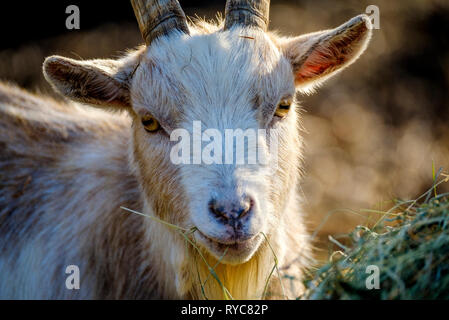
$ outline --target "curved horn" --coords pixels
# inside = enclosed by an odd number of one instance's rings
[[[147,46],[149,46],[153,40],[160,36],[168,34],[171,30],[176,29],[188,34],[189,34],[186,17],[178,1],[179,0],[130,0],[139,25],[142,36]]]
[[[224,29],[226,30],[230,29],[233,25],[239,24],[243,26],[251,26],[260,28],[264,31],[266,31],[268,27],[269,19],[269,12],[270,0],[228,0],[226,5],[225,16],[225,24]]]

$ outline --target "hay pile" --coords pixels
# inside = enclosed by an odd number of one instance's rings
[[[311,279],[306,280],[307,293],[301,298],[308,299],[449,299],[449,199],[447,194],[436,196],[436,189],[432,188],[429,192],[423,195],[424,201],[419,205],[417,200],[411,201],[398,201],[394,207],[383,214],[382,218],[370,228],[366,227],[358,227],[351,233],[341,240],[330,239],[342,249],[333,253],[329,262],[320,268]],[[367,267],[371,265],[377,266],[379,271],[379,282],[380,288],[368,290],[366,286],[367,278],[373,275],[372,268],[367,274]],[[369,283],[374,284],[371,277]]]

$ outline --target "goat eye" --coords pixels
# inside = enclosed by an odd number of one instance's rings
[[[289,111],[291,107],[292,101],[290,100],[282,100],[278,105],[276,111],[275,110],[275,115],[282,118],[286,116]]]
[[[142,124],[147,132],[155,132],[159,130],[160,129],[160,125],[159,123],[154,117],[150,116],[147,116],[142,119]]]

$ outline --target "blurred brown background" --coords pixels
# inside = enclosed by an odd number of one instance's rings
[[[384,0],[374,1],[297,0],[293,1],[271,1],[271,29],[278,30],[285,35],[297,35],[338,26],[353,16],[365,12],[367,5],[377,5],[380,10],[380,30],[373,30],[373,39],[367,51],[353,66],[329,81],[315,95],[299,97],[305,110],[303,121],[306,132],[305,178],[302,186],[305,200],[304,208],[309,218],[311,231],[317,231],[318,246],[325,248],[327,235],[347,232],[357,224],[367,222],[363,218],[344,209],[388,209],[393,198],[415,198],[432,185],[432,162],[438,168],[449,168],[449,0]],[[24,29],[23,19],[15,14],[19,11],[5,10],[1,13],[0,27],[4,38],[0,46],[0,78],[38,92],[54,95],[41,73],[41,66],[46,55],[57,54],[78,58],[110,58],[140,43],[141,38],[128,1],[115,2],[99,1],[94,5],[86,1],[62,1],[57,4],[30,4]],[[202,17],[213,18],[217,11],[224,11],[224,1],[180,1],[188,15],[197,14]],[[65,30],[65,7],[70,4],[78,4],[81,12],[81,30]],[[448,186],[441,186],[437,192],[449,192]],[[322,224],[324,216],[330,217]]]

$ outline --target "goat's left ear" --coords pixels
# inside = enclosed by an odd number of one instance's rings
[[[355,17],[339,27],[332,30],[322,31],[293,38],[281,41],[280,45],[284,54],[291,61],[295,79],[295,83],[298,88],[306,90],[319,84],[355,61],[363,52],[366,48],[371,36],[371,24],[369,18],[365,15],[360,15]]]
[[[130,107],[129,78],[133,68],[133,64],[125,61],[117,60],[98,60],[80,61],[58,56],[51,56],[46,59],[43,66],[44,75],[47,81],[59,92],[72,100],[100,107],[108,107],[112,109],[121,109]]]

